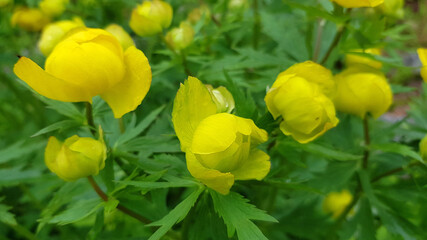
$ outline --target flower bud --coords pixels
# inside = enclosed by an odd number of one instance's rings
[[[111,24],[104,29],[107,31],[117,38],[121,45],[124,50],[131,46],[135,46],[135,44],[133,40],[127,32],[120,26],[116,24]]]
[[[421,156],[424,161],[427,161],[427,134],[420,142],[419,147]]]
[[[275,119],[282,115],[283,119],[280,125],[281,131],[286,135],[290,135],[297,141],[301,143],[307,143],[315,139],[323,134],[328,130],[336,126],[339,121],[336,117],[335,107],[330,99],[323,93],[322,89],[326,89],[328,93],[331,93],[329,86],[330,85],[329,78],[325,77],[327,73],[315,75],[317,67],[305,69],[308,71],[303,73],[303,64],[289,70],[290,74],[286,74],[288,70],[279,75],[272,87],[267,93],[265,100],[268,109]],[[320,81],[322,78],[329,80],[328,81]],[[312,75],[318,76],[317,80]],[[316,80],[321,82],[316,85]],[[311,79],[308,81],[304,76]]]
[[[207,186],[217,191],[222,194],[228,194],[229,191],[235,180],[262,179],[267,175],[270,169],[269,155],[256,148],[260,144],[267,141],[267,133],[263,130],[258,128],[252,120],[242,118],[226,113],[217,113],[218,109],[209,90],[196,78],[190,77],[180,88],[174,101],[174,105],[172,115],[172,121],[177,135],[180,141],[182,151],[186,152],[187,166],[192,176],[199,180]]]
[[[228,3],[228,9],[233,10],[241,10],[245,9],[249,7],[249,4],[247,0],[230,0]]]
[[[69,32],[73,29],[80,27],[84,27],[85,26],[83,22],[79,17],[76,17],[71,20],[64,20],[56,22],[49,24],[43,29],[40,40],[39,39],[38,46],[39,48],[44,55],[47,56],[51,53],[53,49],[64,37]]]
[[[351,202],[353,198],[352,194],[347,190],[344,190],[340,192],[332,192],[327,195],[324,200],[323,203],[322,207],[324,212],[332,215],[333,218],[336,219],[341,215],[346,208]]]
[[[187,48],[192,42],[194,38],[194,31],[192,27],[189,23],[185,22],[181,22],[179,27],[178,28],[174,28],[167,33],[165,37],[167,44],[171,47],[176,50],[181,50]]]
[[[50,137],[45,152],[45,163],[50,170],[63,180],[68,181],[74,181],[80,178],[98,174],[105,166],[106,154],[106,147],[101,135],[100,139],[98,140],[86,137],[80,137],[75,135],[67,139],[63,143],[59,141],[54,137]]]
[[[41,95],[56,100],[67,102],[91,102],[93,96],[100,95],[110,105],[116,118],[120,118],[124,114],[133,110],[142,102],[151,85],[151,69],[147,59],[143,53],[134,47],[130,47],[124,51],[119,42],[115,37],[106,31],[101,29],[79,28],[72,32],[55,47],[45,62],[45,70],[41,69],[36,63],[25,57],[21,57],[14,67],[15,74]]]
[[[378,6],[379,9],[386,15],[392,17],[398,18],[400,19],[404,17],[404,11],[403,9],[405,2],[404,0],[384,0],[384,3]]]
[[[53,17],[61,15],[64,12],[66,4],[68,4],[69,0],[42,0],[39,5],[39,6],[43,13],[47,14],[49,16]]]
[[[12,26],[18,26],[23,29],[29,31],[40,31],[45,25],[49,23],[49,19],[43,12],[38,9],[32,9],[24,7],[20,8],[16,8],[12,16],[11,21]]]
[[[209,21],[211,17],[211,13],[207,5],[201,5],[200,7],[196,8],[193,9],[188,15],[187,19],[190,23],[194,25],[195,24],[203,17],[204,17],[204,20]]]
[[[418,55],[422,65],[421,72],[420,72],[422,77],[425,83],[426,82],[427,84],[427,49],[425,48],[419,48],[417,51]]]
[[[371,7],[375,7],[383,3],[385,1],[383,0],[332,0],[330,1],[335,2],[343,7],[348,8]]]
[[[213,100],[215,103],[217,107],[217,112],[220,113],[224,112],[231,113],[235,106],[234,98],[231,94],[225,87],[221,86],[217,88],[214,89],[211,85],[206,85],[206,86],[209,91],[211,95]]]
[[[369,66],[377,69],[381,69],[382,67],[382,62],[372,59],[368,57],[355,54],[351,54],[354,52],[355,53],[365,53],[375,55],[381,55],[381,50],[376,48],[373,48],[369,49],[364,49],[366,50],[359,49],[353,50],[347,54],[346,54],[345,58],[345,62],[347,67],[351,67],[359,64]]]
[[[163,1],[159,0],[155,0],[151,1],[145,1],[141,4],[136,7],[132,12],[130,22],[130,26],[135,33],[141,36],[147,36],[154,35],[163,31],[163,29],[168,28],[171,24],[173,13],[172,7],[167,3]]]
[[[375,118],[377,118],[387,111],[392,103],[393,97],[391,89],[383,73],[375,69],[367,67],[358,66],[349,68],[338,74],[335,77],[337,85],[337,92],[336,97],[334,100],[337,110],[359,116],[363,119],[368,112]]]

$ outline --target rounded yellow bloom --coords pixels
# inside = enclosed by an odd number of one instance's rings
[[[331,0],[329,1],[335,2],[340,5],[346,8],[351,8],[368,7],[375,7],[383,3],[385,1],[383,0]]]
[[[127,32],[120,26],[116,24],[111,24],[104,29],[107,31],[117,38],[121,45],[124,50],[131,46],[135,46],[135,44],[133,40]]]
[[[192,42],[193,41],[195,32],[190,24],[186,22],[181,22],[179,27],[178,28],[174,28],[167,33],[165,39],[169,46],[176,50],[181,50],[187,48]]]
[[[347,190],[344,190],[340,192],[332,192],[328,194],[324,200],[323,205],[323,211],[327,213],[332,214],[332,217],[336,219],[340,216],[353,199],[353,197],[351,193]]]
[[[222,111],[217,106],[214,101],[215,96],[196,78],[190,77],[180,88],[174,101],[174,105],[172,115],[172,121],[177,135],[180,141],[182,150],[186,152],[187,166],[191,174],[207,186],[217,191],[222,194],[228,194],[229,191],[235,180],[262,179],[267,175],[270,169],[269,155],[256,148],[259,144],[267,141],[267,132],[257,127],[252,120],[238,117],[228,113],[216,113]]]
[[[159,0],[154,0],[152,1],[145,1],[141,4],[136,7],[132,12],[130,22],[130,26],[135,33],[141,36],[148,36],[156,34],[162,32],[162,30],[169,27],[171,23],[173,14],[173,10],[171,6],[167,3],[163,1]]]
[[[61,15],[64,12],[66,4],[68,4],[69,0],[42,0],[39,4],[39,6],[43,13],[44,13],[52,17]]]
[[[257,145],[266,141],[268,137],[266,132],[258,128],[252,120],[242,118],[226,113],[219,113],[208,117],[201,121],[194,133],[191,149],[186,154],[188,169],[193,176],[209,187],[223,194],[228,194],[229,190],[236,180],[263,179],[268,173],[270,169],[270,157],[264,152],[256,148]]]
[[[419,146],[421,157],[425,160],[423,161],[427,161],[427,134],[420,142]]]
[[[204,17],[204,20],[208,21],[211,17],[211,13],[208,6],[204,4],[197,8],[194,8],[188,15],[187,19],[190,23],[195,24],[203,17]]]
[[[4,7],[11,3],[12,2],[14,1],[12,0],[0,0],[0,8],[3,7]]]
[[[134,110],[143,100],[150,87],[151,81],[151,70],[148,61],[143,52],[131,46],[125,52],[116,38],[105,30],[99,29],[81,28],[74,31],[57,45],[46,60],[44,70],[31,60],[25,57],[21,57],[14,67],[15,74],[41,95],[56,100],[67,102],[91,102],[93,96],[100,95],[107,102],[112,109],[115,117],[119,118],[126,113]]]
[[[225,87],[221,86],[217,88],[214,89],[211,85],[206,85],[206,86],[210,93],[212,97],[212,98],[216,105],[219,113],[224,112],[231,113],[235,106],[235,104],[234,99],[232,95]]]
[[[336,75],[337,91],[336,97],[334,100],[337,110],[356,115],[364,119],[368,112],[375,118],[379,117],[388,110],[392,103],[393,97],[391,89],[383,73],[373,68],[361,67],[359,66],[350,68]]]
[[[345,59],[346,66],[351,67],[355,65],[360,65],[358,64],[369,66],[377,69],[381,69],[382,67],[382,62],[374,60],[368,57],[362,56],[356,54],[352,54],[353,52],[356,53],[366,53],[374,55],[381,55],[381,49],[373,48],[369,49],[361,50],[363,49],[352,50],[350,53],[346,54]]]
[[[282,115],[283,119],[280,125],[281,131],[286,135],[290,135],[297,141],[301,143],[307,143],[315,139],[323,134],[328,130],[336,126],[339,121],[336,117],[335,107],[331,100],[323,93],[321,85],[316,84],[302,77],[295,74],[284,75],[282,72],[276,80],[272,87],[268,92],[265,98],[265,101],[268,109],[275,119]]]
[[[42,11],[38,9],[33,9],[27,8],[23,7],[25,8],[16,8],[11,18],[11,22],[12,26],[19,26],[19,27],[28,31],[38,31],[42,30],[43,27],[48,24],[50,20]]]
[[[65,37],[67,33],[76,28],[85,26],[83,21],[78,17],[76,17],[71,20],[64,20],[56,22],[49,24],[43,29],[41,37],[38,43],[38,47],[45,56],[48,56],[52,51],[55,46]]]
[[[404,11],[403,9],[405,2],[404,0],[384,0],[384,3],[380,5],[378,7],[385,15],[398,18],[403,18],[404,16]]]
[[[419,48],[417,51],[419,58],[423,67],[421,69],[421,75],[425,83],[426,82],[427,84],[427,49],[425,48]]]
[[[106,154],[106,147],[102,137],[98,140],[86,137],[80,137],[76,135],[66,139],[63,143],[59,141],[54,137],[50,137],[45,152],[45,163],[50,170],[63,180],[68,181],[74,181],[80,178],[98,174],[105,166]]]

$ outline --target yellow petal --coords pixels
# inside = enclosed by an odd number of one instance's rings
[[[196,154],[210,154],[220,152],[226,149],[235,141],[238,128],[237,124],[237,120],[235,116],[227,113],[219,113],[208,117],[201,121],[194,133],[193,141],[191,147],[191,151]],[[250,129],[248,128],[249,132],[246,133],[246,135],[250,135]]]
[[[123,49],[125,50],[131,46],[135,46],[135,44],[133,40],[130,36],[120,25],[115,24],[111,24],[104,29],[109,32],[114,36],[115,36],[120,43]]]
[[[427,48],[420,48],[416,50],[418,51],[417,52],[420,60],[423,66],[427,66]]]
[[[426,82],[427,84],[427,66],[423,67],[422,67],[420,72],[422,77],[425,83]]]
[[[57,171],[56,160],[57,157],[60,150],[62,146],[62,144],[58,139],[53,136],[51,136],[48,141],[45,151],[45,163],[47,167],[48,167],[50,171],[55,172]]]
[[[86,90],[77,85],[63,80],[55,77],[47,73],[35,63],[31,60],[25,57],[21,57],[14,67],[14,72],[19,78],[25,82],[38,93],[48,98],[61,101],[68,102],[79,102],[86,101],[91,102],[92,95]]]
[[[268,133],[264,130],[257,127],[253,121],[254,120],[239,117],[235,117],[237,118],[237,123],[240,134],[241,133],[245,135],[250,135],[251,139],[251,144],[252,146],[256,146],[267,141],[268,139]],[[245,130],[246,131],[242,131],[243,126],[249,129],[249,131]]]
[[[136,109],[145,97],[150,87],[152,78],[151,68],[143,52],[137,49],[133,45],[126,50],[124,58],[126,69],[126,71],[124,79],[104,93],[100,95],[109,105],[113,110],[115,118],[120,118],[125,114]]]
[[[234,176],[230,173],[222,173],[217,170],[207,168],[200,164],[193,153],[187,151],[186,155],[187,167],[192,176],[200,181],[208,187],[213,189],[218,192],[225,195],[229,193],[230,189],[234,183]]]
[[[366,7],[375,7],[383,3],[385,1],[383,0],[330,0],[340,5],[347,8],[351,8]]]
[[[237,170],[231,171],[235,178],[235,180],[247,180],[252,179],[261,180],[269,173],[271,165],[270,160],[270,156],[264,152],[258,149],[253,149],[247,161],[243,164]]]
[[[194,133],[197,127],[202,120],[211,115],[216,114],[217,110],[216,104],[214,103],[208,90],[202,82],[196,78],[190,76],[180,87],[174,101],[174,104],[172,114],[172,120],[176,134],[180,141],[181,145],[181,150],[185,152],[191,145]]]

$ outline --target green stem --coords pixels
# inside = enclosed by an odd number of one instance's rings
[[[86,113],[87,123],[90,129],[91,132],[95,137],[96,133],[96,128],[94,122],[93,115],[93,111],[91,103],[87,102],[85,103],[86,109]]]
[[[323,19],[322,19],[318,21],[318,26],[316,40],[315,49],[313,55],[313,62],[317,62],[319,56],[321,45],[323,33],[324,27],[326,23],[327,22]]]
[[[367,169],[368,168],[369,152],[370,139],[369,128],[369,123],[368,116],[365,116],[365,117],[363,120],[364,135],[365,143],[365,148],[364,152],[362,165],[363,169]]]
[[[119,118],[118,120],[119,122],[119,126],[120,132],[122,135],[125,131],[125,128],[123,120],[123,118]]]
[[[26,239],[31,240],[37,240],[37,237],[31,232],[26,228],[19,224],[8,224],[9,227],[13,229],[16,233]]]
[[[162,41],[173,54],[176,57],[181,57],[182,63],[182,65],[186,74],[189,76],[194,76],[191,72],[188,67],[187,60],[185,54],[182,50],[178,52],[167,42],[165,36],[161,33],[159,35]]]
[[[371,183],[374,183],[380,180],[385,177],[387,177],[393,175],[402,171],[406,168],[410,168],[410,167],[422,165],[422,163],[420,162],[414,162],[409,164],[405,167],[401,167],[390,170],[384,173],[379,175],[371,180]]]
[[[253,37],[253,47],[254,49],[258,49],[259,42],[260,28],[261,27],[259,9],[259,4],[258,0],[254,0],[253,5],[254,16]]]

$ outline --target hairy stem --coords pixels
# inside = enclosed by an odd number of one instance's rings
[[[91,132],[95,137],[96,133],[96,128],[94,122],[93,115],[93,111],[91,103],[87,102],[85,103],[86,109],[86,113],[87,123],[90,129]]]
[[[368,148],[370,144],[369,126],[369,123],[368,116],[365,116],[365,117],[363,120],[364,137],[365,141],[365,148],[364,152],[362,165],[363,169],[367,169],[368,167],[369,154],[369,150]]]
[[[326,20],[322,19],[318,21],[318,26],[317,31],[316,42],[312,60],[315,62],[317,62],[319,56],[321,45],[323,33],[324,27],[326,23]]]

